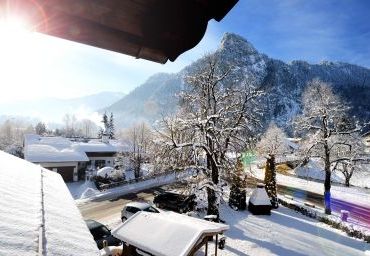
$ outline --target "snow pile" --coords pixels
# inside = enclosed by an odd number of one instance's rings
[[[94,197],[98,195],[99,191],[95,190],[92,188],[87,188],[87,189],[83,191],[81,195],[78,199],[85,199]]]
[[[97,176],[99,176],[103,178],[108,178],[114,180],[122,179],[123,175],[121,170],[117,170],[112,167],[103,167],[97,171]]]
[[[269,198],[266,192],[265,188],[256,188],[252,193],[250,197],[249,202],[253,203],[255,205],[271,205],[270,199]]]
[[[74,182],[66,183],[67,186],[71,194],[74,199],[78,199],[81,198],[84,193],[86,193],[86,195],[93,195],[93,193],[98,193],[98,191],[93,181],[80,181],[78,182]],[[93,190],[89,192],[85,192],[90,189]]]

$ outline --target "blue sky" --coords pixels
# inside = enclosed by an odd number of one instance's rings
[[[118,91],[127,93],[142,83],[151,75],[158,72],[176,72],[200,57],[206,52],[216,49],[224,33],[231,32],[239,34],[246,38],[260,51],[271,57],[288,61],[300,59],[313,63],[317,63],[323,60],[342,61],[370,67],[370,1],[364,0],[239,0],[238,4],[220,23],[212,21],[209,25],[205,36],[199,45],[179,57],[175,62],[163,65],[142,60],[137,60],[132,57],[63,40],[36,34],[27,35],[27,40],[18,40],[17,45],[11,42],[4,45],[0,39],[0,53],[8,57],[0,59],[0,67],[5,75],[0,76],[0,86],[8,88],[0,97],[1,101],[13,101],[33,98],[51,97],[68,98],[92,94],[102,91]]]

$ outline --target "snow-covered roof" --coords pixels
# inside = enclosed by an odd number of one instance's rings
[[[271,203],[266,191],[265,188],[261,188],[257,187],[252,193],[250,197],[249,202],[250,202],[254,205],[271,205]]]
[[[67,138],[55,136],[56,137],[48,137],[32,134],[27,134],[25,137],[25,150],[24,148],[25,159],[31,162],[75,162],[90,161],[85,153],[98,152],[96,153],[109,152],[114,152],[123,151],[124,147],[118,140],[110,140],[109,143],[104,143],[97,139],[93,139],[88,142],[72,141]]]
[[[148,253],[159,256],[184,256],[189,254],[192,249],[199,241],[202,236],[210,233],[214,234],[223,232],[228,230],[229,226],[222,224],[207,221],[172,212],[155,213],[143,212],[138,212],[118,227],[112,231],[113,236]]]
[[[91,140],[93,141],[85,142],[77,142],[72,145],[73,148],[79,151],[86,152],[116,152],[118,151],[116,146],[109,143],[104,143],[100,141],[96,140]]]
[[[95,243],[63,180],[60,175],[23,160],[0,151],[0,159],[2,164],[0,166],[0,220],[0,255],[51,255],[55,256],[76,255],[85,256],[100,255]]]
[[[26,134],[25,137],[25,144],[26,146],[36,144],[49,145],[54,147],[55,148],[60,150],[63,149],[70,147],[72,144],[72,142],[68,139],[63,137],[55,136],[47,137],[49,136],[43,136],[32,134]]]
[[[31,162],[37,163],[44,162],[76,162],[89,161],[87,155],[83,152],[82,152],[67,148],[63,149],[59,149],[55,147],[49,145],[37,144],[32,144],[25,147],[25,159]]]

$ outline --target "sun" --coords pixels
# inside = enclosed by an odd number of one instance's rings
[[[28,87],[24,90],[19,90],[21,86],[27,85],[29,83],[30,79],[37,75],[37,68],[41,59],[36,56],[40,49],[34,35],[36,33],[28,29],[28,24],[18,17],[11,17],[4,19],[0,19],[0,86],[2,89],[18,87],[18,93],[22,93],[28,91]]]
[[[27,25],[22,19],[14,17],[10,17],[5,19],[0,20],[0,50],[2,62],[11,60],[16,52],[23,51],[23,49],[27,48],[27,41],[29,41],[29,37],[31,32],[27,29]]]

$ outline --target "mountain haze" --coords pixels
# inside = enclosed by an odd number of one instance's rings
[[[32,118],[42,120],[48,122],[55,122],[60,123],[65,114],[87,115],[90,113],[95,112],[110,105],[114,102],[122,98],[125,94],[118,92],[102,92],[96,94],[68,99],[51,98],[47,98],[24,101],[20,101],[8,103],[0,103],[0,116],[4,116],[0,119],[9,119],[9,117]]]
[[[301,109],[301,95],[308,81],[318,78],[333,85],[334,91],[346,100],[352,108],[352,114],[364,119],[370,119],[370,69],[351,64],[339,62],[324,61],[318,64],[310,64],[304,61],[293,61],[288,63],[272,58],[259,52],[250,42],[238,35],[226,33],[221,41],[219,48],[213,53],[218,59],[221,65],[226,65],[233,68],[233,73],[228,77],[229,81],[253,80],[255,84],[262,86],[268,94],[263,99],[266,110],[264,117],[265,121],[275,120],[281,126],[286,127],[289,122]],[[120,126],[126,127],[136,122],[145,121],[151,123],[162,116],[176,111],[177,105],[177,95],[183,86],[183,79],[186,74],[191,74],[197,65],[202,65],[206,61],[202,58],[175,74],[168,74],[160,73],[151,77],[143,84],[105,110],[114,112]]]

